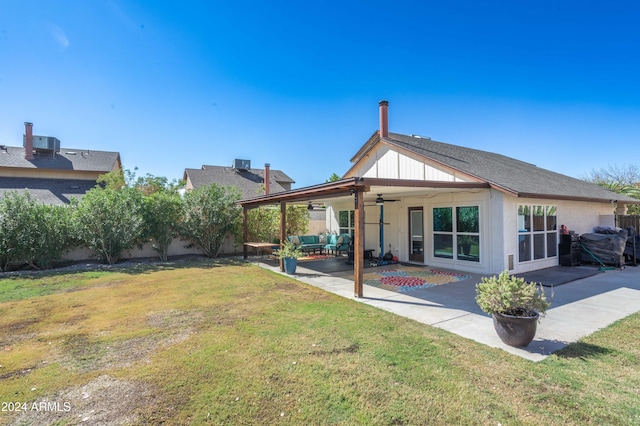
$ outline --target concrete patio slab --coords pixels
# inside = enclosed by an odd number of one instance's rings
[[[303,263],[298,265],[297,273],[289,276],[298,280],[349,299],[397,314],[431,326],[437,327],[486,345],[500,349],[532,361],[540,361],[561,348],[640,310],[640,268],[631,267],[588,274],[578,270],[573,281],[566,282],[568,270],[560,270],[562,285],[553,285],[553,270],[543,271],[550,283],[544,290],[552,301],[552,305],[538,326],[538,331],[533,342],[525,348],[516,348],[503,344],[494,330],[492,318],[481,311],[475,302],[475,285],[482,277],[472,274],[466,280],[403,293],[398,293],[364,284],[364,298],[354,298],[354,285],[348,274],[341,273],[337,276],[306,268]],[[280,273],[279,268],[272,263],[258,263],[262,267]]]

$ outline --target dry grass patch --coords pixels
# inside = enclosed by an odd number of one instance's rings
[[[57,291],[30,283],[39,293],[25,293],[25,286],[8,283],[19,294],[0,304],[2,354],[0,372],[0,401],[70,402],[70,412],[0,414],[0,424],[203,424],[451,424],[510,425],[559,424],[640,424],[640,342],[629,338],[640,326],[638,313],[537,364],[389,313],[324,292],[248,264],[205,262],[191,265],[154,267],[96,273],[88,280],[82,273],[66,274],[68,282],[56,276]]]

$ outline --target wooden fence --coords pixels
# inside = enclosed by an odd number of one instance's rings
[[[636,231],[640,230],[640,216],[636,215],[617,215],[617,227],[624,228],[628,228],[626,227],[633,226],[636,230]]]

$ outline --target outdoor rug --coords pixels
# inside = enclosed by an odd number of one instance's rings
[[[392,291],[403,293],[414,290],[427,288],[449,283],[465,280],[471,278],[471,276],[458,273],[439,270],[421,267],[397,267],[393,268],[387,268],[370,272],[364,273],[364,284]]]
[[[314,261],[321,260],[332,259],[336,257],[335,255],[327,254],[318,254],[310,253],[312,254],[307,254],[297,260],[302,261]]]

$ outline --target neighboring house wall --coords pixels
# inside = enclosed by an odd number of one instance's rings
[[[108,172],[79,171],[69,170],[17,169],[0,167],[0,177],[36,178],[57,179],[80,180],[87,180],[96,181],[99,176],[103,175]]]

